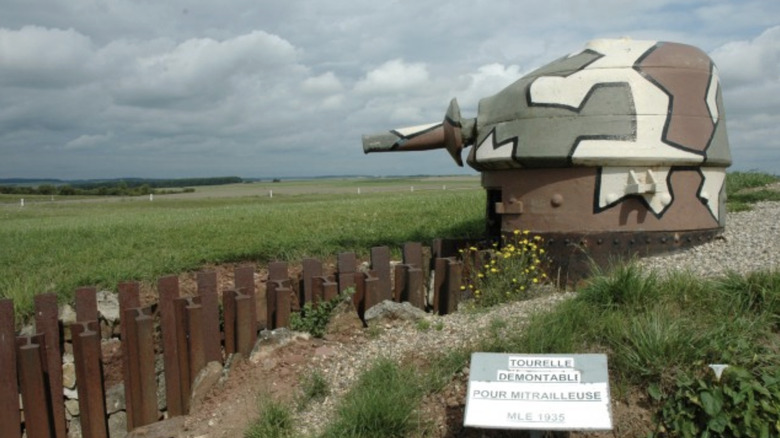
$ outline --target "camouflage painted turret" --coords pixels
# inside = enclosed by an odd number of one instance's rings
[[[725,169],[731,164],[718,71],[707,54],[692,46],[666,42],[604,39],[590,42],[585,49],[552,62],[523,77],[495,95],[480,100],[476,119],[462,119],[456,100],[452,100],[442,123],[418,126],[363,137],[364,152],[447,149],[460,166],[462,148],[472,145],[467,161],[470,166],[482,172],[482,184],[488,195],[487,224],[491,235],[522,229],[545,237],[562,275],[575,278],[583,274],[588,257],[601,264],[613,255],[646,254],[688,246],[712,239],[725,226]]]

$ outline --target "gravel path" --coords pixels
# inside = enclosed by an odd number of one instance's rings
[[[716,276],[731,271],[742,273],[763,269],[778,269],[780,265],[780,202],[763,202],[755,205],[753,210],[727,214],[726,229],[722,236],[710,242],[682,252],[667,255],[651,257],[642,260],[640,265],[663,272],[676,269],[688,271],[701,276]]]

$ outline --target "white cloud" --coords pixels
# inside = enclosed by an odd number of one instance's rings
[[[114,137],[113,132],[108,132],[110,133],[92,135],[84,134],[66,143],[63,149],[70,150],[79,150],[92,149],[104,145]]]
[[[186,101],[190,104],[194,101],[210,104],[219,99],[232,87],[237,79],[248,76],[257,81],[272,81],[277,77],[283,77],[296,69],[297,51],[290,43],[279,37],[262,31],[256,31],[221,41],[208,38],[189,39],[165,50],[136,58],[128,71],[118,82],[116,96],[124,104],[143,106],[154,106],[176,104]]]
[[[91,40],[73,29],[52,29],[36,26],[25,26],[18,30],[0,28],[0,83],[25,87],[56,87],[85,82],[90,78],[89,65],[93,52]]]
[[[407,93],[412,93],[427,85],[429,81],[429,75],[427,66],[423,63],[407,63],[400,59],[393,59],[370,71],[366,74],[364,78],[357,82],[354,88],[357,93],[364,94],[377,94],[396,93],[400,92]]]
[[[719,67],[725,86],[732,87],[740,87],[775,81],[780,77],[780,26],[775,26],[766,30],[753,40],[743,40],[730,42],[712,51],[711,56]]]
[[[343,90],[343,86],[341,82],[331,70],[318,76],[306,78],[303,82],[301,89],[306,93],[317,95],[338,93]]]

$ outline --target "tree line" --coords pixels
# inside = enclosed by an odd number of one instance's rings
[[[156,179],[125,179],[76,182],[63,184],[19,185],[0,185],[0,194],[33,195],[51,195],[70,196],[74,195],[117,196],[139,196],[152,194],[185,193],[195,191],[194,186],[219,185],[241,183],[242,179],[238,177],[214,177],[208,178]],[[169,190],[172,189],[180,188],[180,190]]]

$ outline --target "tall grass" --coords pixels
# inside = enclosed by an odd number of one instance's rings
[[[420,377],[412,367],[400,366],[388,359],[378,359],[367,371],[361,375],[358,381],[342,401],[334,421],[325,431],[321,438],[400,438],[417,435],[414,433],[422,429],[422,419],[418,414],[417,406],[423,394],[423,387],[420,382]]]
[[[575,298],[559,305],[551,312],[534,315],[529,323],[516,335],[489,341],[484,348],[494,351],[541,353],[609,352],[611,372],[618,378],[637,385],[667,379],[678,370],[700,366],[704,363],[727,363],[745,365],[759,356],[779,351],[776,331],[780,305],[780,272],[759,272],[743,276],[734,274],[714,280],[703,280],[687,273],[676,273],[662,277],[630,264],[591,279]]]
[[[153,282],[159,276],[197,269],[207,264],[251,261],[261,263],[276,260],[299,260],[305,257],[329,257],[343,251],[354,251],[365,257],[371,246],[386,245],[397,248],[407,241],[427,242],[436,237],[459,237],[478,236],[483,232],[484,194],[480,191],[421,191],[417,192],[353,195],[307,195],[270,198],[216,198],[192,200],[168,199],[160,195],[153,202],[133,201],[34,204],[24,207],[0,208],[0,297],[13,298],[18,313],[29,314],[32,294],[53,291],[63,300],[69,300],[74,289],[85,284],[113,289],[119,281],[136,280]]]

